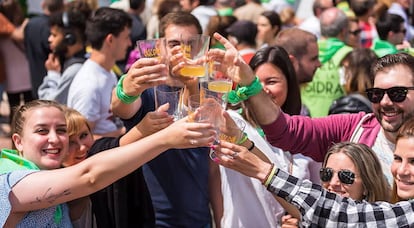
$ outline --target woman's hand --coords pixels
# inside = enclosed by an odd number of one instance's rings
[[[175,122],[162,131],[165,136],[165,141],[169,148],[187,148],[206,147],[212,144],[215,138],[216,132],[211,124],[207,123],[188,122],[188,116]]]
[[[169,115],[168,115],[167,111],[169,107],[168,103],[161,105],[156,111],[147,113],[143,119],[143,120],[139,122],[136,126],[137,130],[141,133],[143,137],[145,137],[165,128],[172,124],[174,121],[174,117]]]
[[[220,129],[220,133],[224,135],[224,137],[220,136],[220,139],[223,140],[230,142],[237,142],[243,137],[243,133],[245,126],[245,122],[242,122],[236,123],[226,111],[223,111],[223,123]],[[238,120],[241,121],[243,120]]]
[[[165,84],[168,76],[168,71],[166,65],[161,63],[158,59],[154,58],[141,58],[135,62],[128,71],[127,75],[124,79],[122,87],[125,94],[132,96],[136,96],[140,95],[143,91],[147,89],[161,84]]]
[[[243,86],[250,85],[255,78],[255,76],[249,65],[245,63],[243,59],[235,47],[225,38],[218,33],[214,33],[214,38],[224,45],[225,51],[218,49],[210,49],[208,55],[209,60],[212,61],[220,62],[219,67],[221,69],[217,69],[235,82]]]
[[[222,165],[228,168],[232,169],[241,173],[247,176],[255,178],[259,180],[263,183],[266,176],[269,172],[272,165],[262,160],[257,156],[253,153],[247,150],[247,148],[232,143],[221,141],[218,146],[213,146],[217,158],[218,158],[217,162]]]
[[[281,220],[282,224],[281,227],[284,228],[296,228],[300,226],[298,226],[299,222],[299,219],[293,217],[293,216],[289,214],[287,215],[282,216]]]

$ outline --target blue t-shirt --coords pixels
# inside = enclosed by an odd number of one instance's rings
[[[171,149],[161,154],[157,157],[143,166],[144,174],[151,196],[156,215],[156,223],[157,227],[209,227],[211,222],[211,218],[209,206],[208,181],[209,165],[208,148],[195,148],[193,149]],[[141,97],[142,101],[142,107],[131,119],[123,121],[128,131],[142,120],[147,113],[155,110],[154,97],[153,89],[148,89],[142,93]]]

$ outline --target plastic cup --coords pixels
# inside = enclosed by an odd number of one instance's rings
[[[176,87],[172,87],[164,85],[159,85],[161,86],[156,86],[154,90],[155,101],[155,105],[156,109],[162,105],[168,103],[169,103],[169,107],[167,111],[169,115],[173,116],[175,121],[176,120],[180,119],[183,117],[182,112],[182,88]]]
[[[209,49],[210,41],[210,37],[205,35],[199,35],[191,36],[185,35],[181,35],[180,45],[185,58],[185,62],[184,66],[180,71],[180,76],[191,77],[203,77],[206,75],[207,71],[206,55]]]

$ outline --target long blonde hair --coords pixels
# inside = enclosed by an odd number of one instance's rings
[[[382,171],[381,164],[375,153],[372,150],[372,149],[364,144],[349,142],[342,142],[336,144],[330,148],[325,157],[322,167],[326,167],[327,162],[330,156],[335,153],[342,153],[349,157],[355,165],[359,171],[360,176],[362,180],[363,187],[366,192],[364,199],[369,202],[382,201],[388,201],[390,197],[390,188],[388,184]]]

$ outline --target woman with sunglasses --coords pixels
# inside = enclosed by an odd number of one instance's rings
[[[296,208],[296,216],[301,217],[301,225],[307,227],[414,227],[414,188],[412,184],[414,180],[414,166],[412,161],[414,156],[414,118],[411,118],[401,127],[397,135],[397,141],[392,170],[395,179],[396,193],[400,200],[406,200],[394,204],[383,201],[371,202],[364,200],[353,199],[344,194],[336,194],[306,180],[301,180],[291,175],[272,164],[262,160],[258,156],[258,150],[248,151],[245,147],[222,141],[219,146],[214,147],[219,163],[225,167],[233,169],[251,177],[258,179],[278,200],[290,204],[286,207]],[[343,182],[357,184],[358,178],[362,177],[362,173],[341,170],[336,172]],[[329,179],[336,171],[321,170],[322,179]],[[367,172],[382,174],[378,165],[379,170],[366,167]],[[365,183],[371,184],[370,188],[380,188],[377,183]],[[377,196],[372,195],[372,197],[381,197],[385,193],[378,192]],[[347,148],[347,143],[337,146]],[[369,148],[362,146],[363,151]]]
[[[392,185],[393,179],[390,169],[395,145],[396,133],[403,123],[414,114],[414,75],[414,57],[404,53],[400,53],[393,55],[387,55],[374,62],[372,66],[373,88],[367,90],[367,96],[372,105],[373,113],[367,114],[362,112],[354,114],[340,115],[332,115],[321,118],[311,118],[287,114],[282,111],[279,105],[275,104],[270,97],[261,90],[255,89],[259,87],[256,77],[250,68],[241,60],[236,49],[225,39],[216,33],[214,37],[225,45],[226,51],[214,49],[209,51],[209,58],[224,63],[221,70],[231,76],[238,85],[236,94],[240,99],[244,100],[265,133],[267,139],[271,145],[290,152],[293,154],[300,153],[322,163],[324,156],[333,143],[347,141],[363,143],[372,148],[377,155],[380,161],[388,182]]]
[[[348,197],[359,202],[363,200],[368,202],[383,201],[389,201],[390,189],[383,174],[380,162],[375,154],[370,148],[363,144],[359,144],[350,142],[344,142],[336,144],[330,148],[326,155],[320,172],[320,176],[323,188],[329,191],[337,194],[343,197]],[[298,219],[286,214],[282,219],[282,227],[293,226],[298,224]]]

